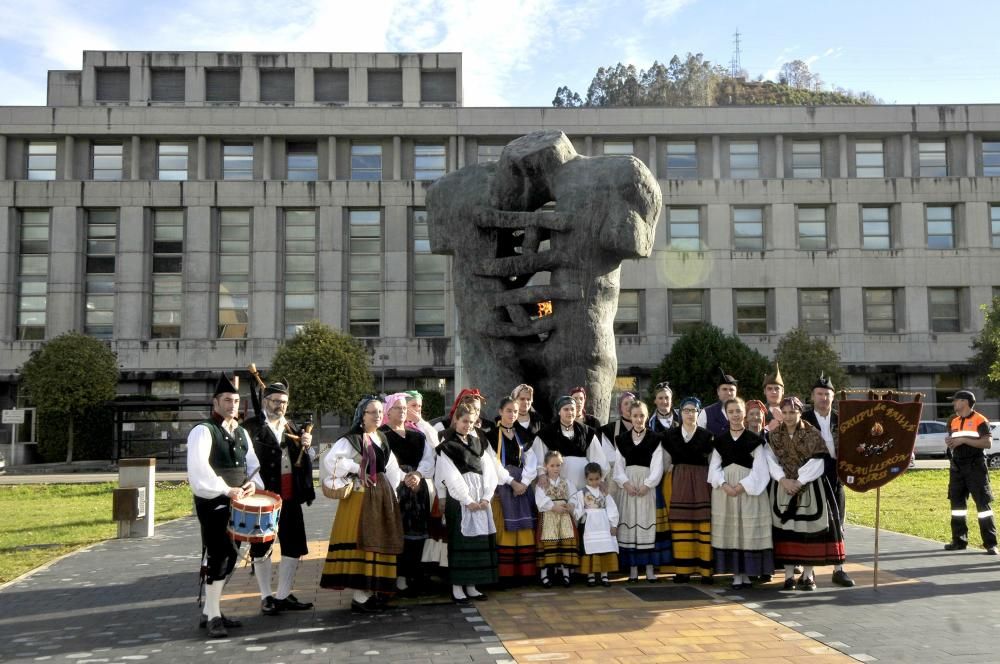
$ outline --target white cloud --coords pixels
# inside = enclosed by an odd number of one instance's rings
[[[684,8],[694,3],[697,0],[643,0],[644,8],[644,21],[669,19]]]
[[[88,19],[87,15],[78,11],[79,5],[61,0],[36,0],[32,2],[12,3],[0,3],[0,40],[14,43],[26,48],[28,57],[41,58],[49,65],[62,68],[80,68],[83,50],[115,49],[115,42],[107,29]]]

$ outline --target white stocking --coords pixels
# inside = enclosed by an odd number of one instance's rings
[[[271,595],[272,561],[270,557],[253,559],[253,568],[260,592],[262,600]]]
[[[299,562],[299,558],[289,557],[282,557],[279,563],[278,578],[278,586],[275,598],[281,600],[286,599],[291,593],[295,575]]]
[[[205,590],[205,600],[204,613],[208,620],[220,617],[221,615],[220,603],[224,584],[220,579],[211,583],[206,583]]]

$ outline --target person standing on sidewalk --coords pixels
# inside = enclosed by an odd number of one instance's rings
[[[187,437],[187,471],[201,531],[203,550],[202,560],[205,598],[202,624],[208,627],[208,635],[212,638],[226,638],[228,628],[240,627],[240,622],[222,617],[220,605],[223,588],[238,559],[238,548],[227,532],[230,516],[230,499],[241,499],[264,487],[259,474],[260,464],[248,433],[237,421],[240,398],[236,384],[223,374],[219,379],[213,395],[211,417],[195,426]]]
[[[286,417],[289,401],[289,393],[286,384],[276,382],[264,387],[260,399],[251,385],[251,394],[257,416],[248,419],[246,428],[252,435],[253,444],[261,463],[260,475],[266,489],[281,496],[282,502],[277,536],[281,557],[278,567],[277,592],[271,593],[272,562],[271,557],[273,541],[251,544],[250,553],[261,597],[261,610],[264,615],[277,615],[281,610],[300,611],[312,609],[313,603],[300,601],[291,593],[295,575],[301,557],[309,553],[302,504],[310,505],[315,499],[312,472],[312,459],[308,451],[311,446],[311,433],[300,429],[297,442],[289,438]]]
[[[811,396],[812,406],[803,413],[802,418],[818,430],[826,445],[830,455],[825,461],[825,474],[833,490],[842,531],[844,530],[846,511],[846,500],[845,489],[839,478],[837,471],[837,462],[839,435],[839,415],[832,407],[835,392],[833,384],[827,376],[821,375],[812,388]],[[832,577],[833,583],[845,587],[852,587],[856,584],[843,568],[843,564],[836,564]]]
[[[988,420],[974,409],[976,398],[970,390],[959,390],[952,397],[955,416],[950,420],[946,442],[950,464],[948,495],[951,506],[951,519],[952,541],[944,546],[946,551],[965,550],[968,544],[967,503],[970,493],[976,505],[980,531],[987,554],[994,555],[998,553],[996,525],[990,504],[993,500],[984,452],[991,447],[992,443]]]

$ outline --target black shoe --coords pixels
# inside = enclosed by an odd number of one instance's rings
[[[459,598],[452,595],[452,599],[453,603],[460,605],[467,605],[470,603],[470,599],[466,596],[466,597]]]
[[[612,585],[611,584],[610,580],[606,577],[602,577],[600,582],[603,587],[609,587]]]
[[[596,587],[597,583],[597,579],[593,577],[589,577],[587,580],[586,585],[591,588]]]
[[[954,541],[944,545],[944,550],[949,551],[956,551],[965,550],[967,547],[967,542],[958,541]]]
[[[281,610],[280,601],[275,599],[272,594],[261,601],[261,610],[263,615],[274,616],[279,614]]]
[[[837,570],[833,572],[832,578],[832,582],[843,587],[852,587],[855,585],[855,581],[843,570]]]
[[[706,576],[702,576],[700,581],[702,585],[714,585],[715,583],[714,577],[711,575]]]
[[[655,576],[651,577],[647,577],[647,582],[651,584],[655,584],[658,583],[659,579]]]
[[[221,617],[224,625],[227,629],[238,628],[242,627],[242,622],[235,619],[230,619],[223,615]],[[202,613],[198,628],[205,629],[208,624],[208,619],[206,615]]]
[[[678,584],[682,584],[690,582],[690,574],[675,574],[673,580],[674,583]]]
[[[768,574],[760,575],[755,578],[758,582],[763,584],[770,583],[772,579],[772,575]]]
[[[351,608],[353,612],[368,614],[380,613],[381,609],[374,600],[374,596],[363,603],[357,602],[356,600],[352,600],[351,604]]]
[[[541,585],[542,587],[547,589],[552,587],[552,582],[550,578],[546,577],[546,578],[541,579]]]
[[[816,588],[816,581],[812,578],[808,578],[800,577],[800,578],[796,585],[796,589],[803,591],[814,591]]]
[[[985,553],[987,555],[992,555],[997,556],[1000,551],[998,551],[998,548],[996,545],[989,547],[986,548]]]
[[[783,590],[791,590],[795,589],[796,581],[794,577],[790,577],[785,579],[783,586]]]
[[[630,584],[634,584],[638,583],[638,577],[629,577],[627,581]]]
[[[208,623],[208,634],[209,638],[228,638],[228,632],[221,616],[211,619]]]
[[[299,601],[293,594],[289,594],[285,599],[275,599],[276,603],[279,609],[283,611],[301,611],[313,609],[313,603]]]
[[[565,587],[570,587],[571,583],[571,578],[570,573],[567,573],[562,576],[561,581],[562,585]]]
[[[484,601],[488,600],[488,595],[484,593],[480,593],[479,595],[472,596],[468,596],[470,600],[477,601]]]

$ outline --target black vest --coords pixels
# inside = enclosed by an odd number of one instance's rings
[[[425,438],[422,433],[409,429],[405,430],[405,436],[401,436],[387,425],[383,425],[379,430],[384,434],[399,465],[408,472],[415,471],[423,457],[425,446]]]
[[[586,457],[593,433],[593,429],[579,422],[573,421],[574,434],[571,439],[564,436],[561,429],[561,423],[557,421],[540,430],[538,436],[544,443],[548,451],[559,451],[563,457]]]
[[[533,445],[534,437],[527,438],[523,428],[514,426],[514,435],[511,439],[504,436],[502,432],[502,427],[498,424],[497,429],[499,431],[490,437],[490,446],[494,452],[498,454],[498,458],[502,459],[505,466],[513,466],[522,467],[522,453],[528,450]],[[502,455],[498,444],[498,438],[503,444],[503,450]]]
[[[266,490],[281,494],[281,468],[282,454],[287,455],[292,467],[292,482],[294,499],[300,504],[305,503],[310,504],[315,498],[312,460],[308,453],[302,454],[301,466],[296,468],[295,464],[299,457],[299,447],[293,442],[289,442],[283,430],[280,441],[276,440],[272,431],[261,417],[246,420],[246,428],[252,437],[254,448],[261,466],[260,475]]]
[[[209,419],[199,423],[209,429],[212,436],[213,444],[209,457],[209,466],[230,486],[241,486],[247,481],[246,460],[248,449],[248,436],[246,430],[240,426],[236,427],[231,435],[214,419]]]
[[[690,441],[685,442],[683,436],[681,427],[677,427],[668,431],[663,438],[663,447],[670,453],[673,464],[684,464],[700,466],[708,466],[710,457],[713,450],[713,435],[706,429],[698,427]]]
[[[633,442],[632,432],[626,430],[621,433],[616,442],[617,449],[624,459],[626,466],[650,467],[654,453],[660,453],[661,436],[654,432],[647,429],[642,440],[638,445]]]
[[[733,463],[746,468],[753,468],[753,452],[756,448],[764,443],[763,439],[750,431],[744,430],[738,439],[733,440],[730,433],[724,433],[714,439],[714,449],[720,454],[723,469]]]
[[[472,473],[483,474],[483,456],[487,447],[478,436],[469,436],[469,443],[465,444],[454,431],[451,431],[437,447],[437,453],[448,457],[453,463],[460,474]]]

